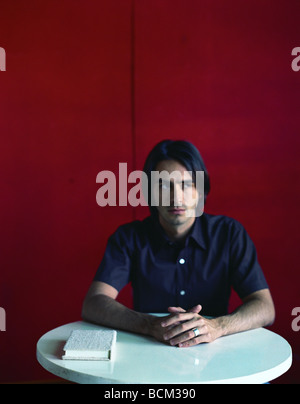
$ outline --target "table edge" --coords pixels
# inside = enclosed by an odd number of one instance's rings
[[[150,384],[165,384],[164,382],[158,383],[128,383],[128,381],[114,379],[112,378],[107,379],[100,376],[88,375],[79,371],[62,367],[56,363],[44,357],[39,348],[39,343],[47,334],[65,326],[76,325],[91,324],[83,321],[78,321],[64,324],[49,331],[42,336],[38,341],[36,347],[36,359],[43,368],[54,375],[66,380],[79,384]],[[272,333],[284,340],[287,345],[289,346],[290,354],[286,360],[275,367],[256,374],[232,378],[233,379],[223,379],[211,381],[200,381],[197,383],[192,383],[184,382],[183,385],[194,384],[263,384],[275,380],[289,370],[292,364],[293,359],[291,346],[285,339],[278,334],[265,328],[260,328]],[[174,382],[174,384],[178,384],[178,382]]]

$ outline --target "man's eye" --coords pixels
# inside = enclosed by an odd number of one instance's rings
[[[166,190],[170,188],[170,185],[166,183],[161,183],[160,186],[161,189],[165,189]]]

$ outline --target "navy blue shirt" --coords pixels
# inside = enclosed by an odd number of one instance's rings
[[[105,282],[120,291],[126,284],[132,281],[134,307],[136,311],[152,313],[166,313],[169,306],[179,306],[187,310],[200,303],[203,308],[201,314],[211,316],[219,316],[228,314],[228,306],[232,286],[240,297],[244,298],[254,292],[267,288],[268,286],[258,261],[255,246],[242,225],[234,219],[224,216],[218,216],[205,214],[197,218],[184,244],[180,245],[170,241],[159,223],[155,218],[149,217],[142,221],[136,221],[120,226],[114,234],[109,238],[104,256],[96,274],[94,280]]]

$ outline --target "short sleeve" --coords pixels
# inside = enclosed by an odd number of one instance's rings
[[[131,271],[132,261],[129,248],[130,240],[126,240],[126,236],[120,227],[108,240],[105,252],[102,260],[94,278],[94,281],[98,281],[105,282],[119,291],[131,281]]]
[[[230,256],[230,260],[231,282],[234,289],[238,294],[241,299],[242,299],[257,291],[268,288],[268,285],[257,257],[257,252],[253,242],[242,225],[235,221],[233,227],[231,235]]]

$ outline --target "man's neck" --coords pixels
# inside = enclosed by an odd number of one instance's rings
[[[195,221],[194,217],[189,220],[189,221],[182,224],[176,225],[171,225],[163,220],[160,216],[159,221],[170,240],[175,242],[184,241],[188,234],[192,228]]]

